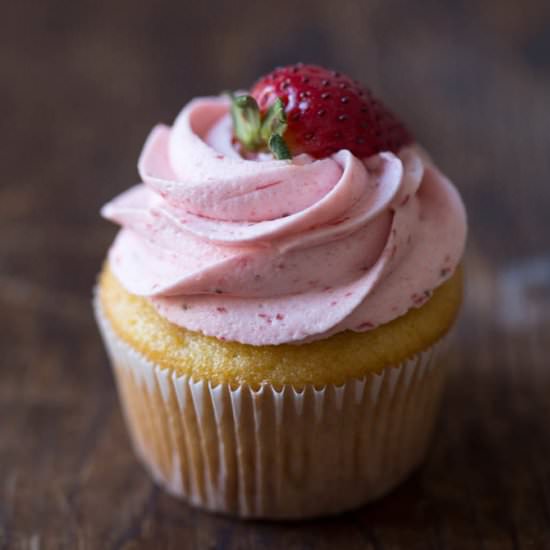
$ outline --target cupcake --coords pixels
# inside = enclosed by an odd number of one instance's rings
[[[434,424],[446,368],[438,353],[459,309],[462,289],[461,263],[466,235],[465,210],[457,192],[404,127],[366,88],[344,75],[315,66],[300,64],[278,69],[258,81],[249,93],[195,99],[185,106],[171,127],[158,125],[147,138],[137,166],[142,182],[103,206],[102,215],[121,226],[100,275],[95,297],[96,316],[113,366],[123,410],[136,453],[156,481],[174,495],[202,508],[243,517],[300,518],[336,513],[362,505],[387,493],[422,462]]]

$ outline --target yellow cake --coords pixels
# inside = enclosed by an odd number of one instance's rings
[[[435,291],[430,300],[418,309],[411,309],[407,314],[368,332],[343,332],[326,339],[300,345],[254,346],[233,342],[226,342],[178,327],[161,317],[147,300],[127,292],[106,265],[100,276],[98,296],[102,311],[116,334],[125,342],[150,361],[179,376],[186,375],[199,380],[207,380],[213,384],[226,383],[231,385],[246,384],[256,387],[262,384],[270,384],[277,387],[287,384],[299,389],[308,383],[319,387],[328,384],[340,385],[353,378],[361,378],[370,373],[378,373],[385,367],[398,364],[424,350],[442,338],[453,324],[461,303],[462,291],[462,272],[458,269],[451,278]]]

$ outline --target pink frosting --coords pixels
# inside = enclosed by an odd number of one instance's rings
[[[161,315],[177,325],[219,338],[257,345],[311,341],[345,330],[366,331],[389,321],[426,302],[434,289],[452,275],[463,253],[466,234],[465,210],[457,191],[416,146],[403,148],[398,156],[385,152],[361,161],[345,149],[321,161],[302,155],[290,161],[278,161],[266,156],[245,160],[233,149],[227,100],[219,98],[200,98],[185,106],[172,127],[156,126],[147,140],[137,166],[143,182],[103,206],[102,216],[123,226],[109,252],[110,267],[129,292],[148,297]]]

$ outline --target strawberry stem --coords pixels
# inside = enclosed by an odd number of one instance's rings
[[[292,158],[289,150],[282,136],[288,127],[283,103],[279,97],[262,117],[256,100],[250,95],[235,96],[229,93],[231,100],[230,111],[233,123],[234,132],[236,137],[247,151],[256,151],[267,148],[271,151],[275,158],[281,160],[287,160]]]
[[[255,99],[251,96],[246,95],[236,96],[232,96],[231,109],[231,113],[235,134],[236,136],[246,149],[253,151],[257,150],[262,144],[260,137],[260,126],[261,120],[259,108]]]
[[[284,105],[281,99],[278,97],[268,110],[263,119],[260,131],[262,138],[267,144],[272,134],[276,134],[282,137],[287,128],[287,122],[284,110]]]
[[[276,159],[281,160],[287,160],[291,159],[291,155],[289,150],[283,138],[278,134],[275,133],[270,136],[268,143],[268,147],[273,154]]]

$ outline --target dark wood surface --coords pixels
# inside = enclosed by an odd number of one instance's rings
[[[546,1],[384,1],[238,2],[4,2],[0,20],[1,114],[0,259],[0,549],[246,549],[250,548],[491,549],[550,548],[550,47],[550,4]],[[160,492],[139,466],[129,446],[109,367],[92,316],[90,304],[93,282],[115,229],[98,217],[100,204],[137,181],[136,159],[148,130],[158,121],[170,122],[181,106],[193,96],[246,86],[258,75],[279,63],[314,60],[350,73],[366,82],[400,114],[462,191],[469,211],[471,229],[467,259],[468,290],[464,311],[454,339],[451,375],[434,442],[424,468],[384,500],[338,518],[288,524],[240,522],[196,511]]]

